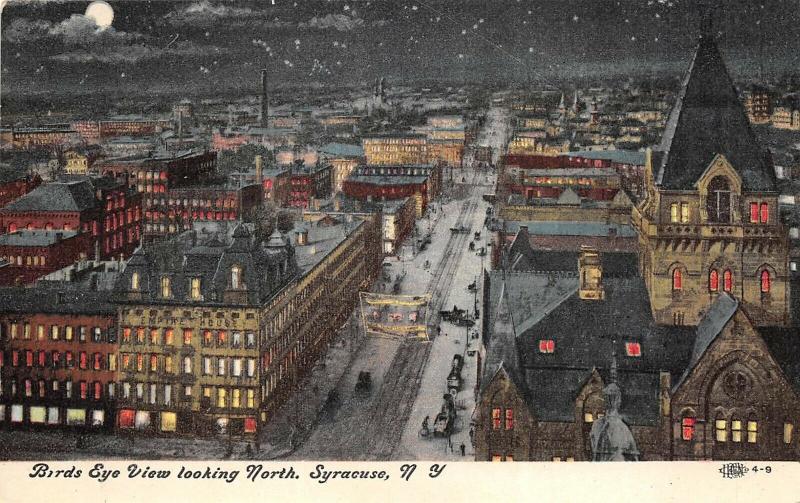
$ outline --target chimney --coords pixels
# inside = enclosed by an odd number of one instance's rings
[[[267,76],[267,69],[261,69],[261,97],[260,108],[260,125],[265,128],[268,127],[268,94],[267,87],[268,89]]]
[[[183,114],[182,110],[178,110],[177,125],[178,147],[178,149],[180,149],[182,141],[182,120]]]
[[[255,169],[256,183],[261,186],[263,183],[263,159],[261,155],[255,155]]]
[[[64,236],[63,233],[64,232],[56,232],[55,237],[57,242],[58,242],[62,241]]]
[[[582,245],[578,264],[579,270],[579,298],[586,300],[604,300],[604,290],[602,284],[602,267],[598,250],[593,247]]]

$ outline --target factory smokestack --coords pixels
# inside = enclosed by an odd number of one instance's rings
[[[260,125],[265,128],[268,127],[268,92],[267,69],[261,69],[261,85],[260,108]]]
[[[263,185],[263,160],[261,155],[255,155],[255,171],[256,181],[259,185]]]

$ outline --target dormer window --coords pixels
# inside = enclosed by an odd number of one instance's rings
[[[164,298],[169,298],[172,296],[171,283],[171,279],[167,276],[162,276],[161,281],[161,296]]]
[[[241,276],[242,270],[238,265],[234,265],[231,269],[231,289],[238,289],[242,288]]]
[[[545,354],[550,354],[554,353],[555,343],[554,339],[544,339],[539,341],[539,352]]]
[[[730,186],[727,179],[722,176],[717,176],[711,180],[708,186],[707,201],[706,200],[707,207],[708,221],[716,223],[730,223],[731,219],[731,193]]]
[[[190,283],[190,295],[192,300],[201,300],[201,282],[200,278],[191,278]]]
[[[140,276],[138,272],[133,272],[131,278],[131,290],[134,291],[139,291],[140,289]]]
[[[630,357],[641,357],[641,346],[639,342],[626,342],[625,345],[626,355]]]

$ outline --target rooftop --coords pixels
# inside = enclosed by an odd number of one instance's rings
[[[79,233],[75,231],[55,230],[20,230],[16,232],[0,235],[0,246],[35,247],[46,247],[60,241],[74,237]]]

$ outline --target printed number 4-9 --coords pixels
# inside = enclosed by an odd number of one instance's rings
[[[759,471],[763,471],[766,473],[771,473],[771,466],[768,465],[768,466],[761,468],[760,468],[757,466],[753,466],[751,470],[754,473],[758,473]]]

